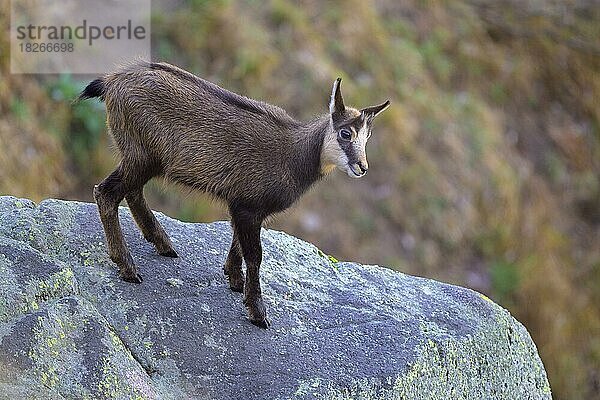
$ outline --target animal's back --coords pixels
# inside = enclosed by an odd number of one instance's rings
[[[258,196],[261,188],[268,190],[287,183],[290,178],[286,173],[284,162],[288,157],[289,141],[293,140],[286,128],[294,125],[295,121],[280,108],[232,93],[194,75],[169,64],[138,62],[105,77],[106,90],[105,95],[109,126],[122,155],[131,162],[156,164],[161,173],[171,180],[211,193],[226,200],[248,201],[253,199],[231,199],[235,196]]]

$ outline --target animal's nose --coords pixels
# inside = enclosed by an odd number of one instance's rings
[[[361,170],[362,173],[365,174],[367,173],[368,169],[368,164],[366,160],[362,160],[364,161],[359,161],[358,165]]]

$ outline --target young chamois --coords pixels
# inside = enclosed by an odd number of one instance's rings
[[[143,187],[152,178],[158,176],[210,194],[227,203],[231,217],[233,238],[224,268],[231,290],[244,293],[244,301],[251,323],[264,328],[269,326],[261,293],[259,270],[262,258],[260,231],[265,218],[288,208],[314,183],[337,167],[353,178],[364,177],[368,168],[365,146],[370,134],[373,119],[389,105],[389,101],[359,110],[345,106],[340,89],[340,77],[334,82],[328,113],[307,122],[296,121],[281,108],[235,94],[170,64],[140,61],[92,81],[80,95],[80,99],[99,98],[106,102],[107,124],[121,154],[121,162],[111,174],[94,188],[94,194],[105,233],[110,257],[119,267],[121,277],[128,282],[141,283],[142,279],[124,240],[118,217],[118,205],[125,197],[133,216],[146,240],[152,242],[161,256],[178,257],[169,238],[149,208],[143,196]],[[246,280],[242,269],[242,256],[246,264]]]

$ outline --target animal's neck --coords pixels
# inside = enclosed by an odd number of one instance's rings
[[[293,174],[299,185],[302,192],[322,177],[321,166],[321,151],[325,135],[329,126],[329,116],[325,115],[306,122],[300,123],[292,134],[294,138],[290,159],[292,163],[292,168]]]

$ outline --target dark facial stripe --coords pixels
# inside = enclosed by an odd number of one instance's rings
[[[340,147],[344,152],[347,157],[350,164],[353,164],[358,162],[358,158],[355,151],[354,147],[354,143],[350,141],[343,140],[338,137],[338,143]]]

